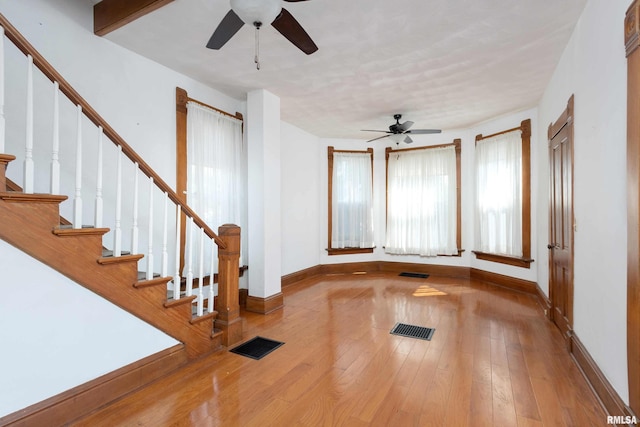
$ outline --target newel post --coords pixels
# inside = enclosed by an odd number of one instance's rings
[[[15,156],[6,154],[0,153],[0,192],[4,192],[7,191],[6,180],[6,170],[8,165],[11,161],[15,160]]]
[[[218,255],[219,268],[218,271],[218,288],[217,307],[218,315],[215,321],[215,327],[223,331],[222,344],[228,347],[242,340],[242,323],[239,313],[239,298],[238,294],[239,278],[240,236],[240,227],[232,224],[226,224],[219,227],[218,232],[219,237],[225,242],[227,248],[219,248]]]

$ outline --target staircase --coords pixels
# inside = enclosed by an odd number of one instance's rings
[[[27,62],[25,108],[27,113],[21,186],[14,184],[7,176],[7,170],[20,170],[15,142],[5,144],[5,130],[13,124],[5,122],[5,72],[5,50],[0,42],[0,177],[0,238],[181,342],[188,359],[192,360],[242,340],[242,323],[239,316],[238,285],[240,246],[240,228],[234,225],[222,225],[216,234],[59,74],[0,13],[0,41],[6,37],[25,57]],[[34,138],[34,72],[39,72],[51,82],[54,94],[53,135],[47,138]],[[97,167],[83,165],[83,149],[87,144],[85,130],[89,125],[99,137],[90,142],[97,145]],[[60,131],[76,128],[75,159],[60,159],[61,144]],[[64,123],[58,101],[60,95],[65,96],[77,112],[75,124]],[[50,152],[50,175],[38,170],[33,158]],[[60,205],[69,199],[73,201],[71,221],[62,220]],[[44,177],[50,181],[48,194],[35,193],[34,188]],[[94,206],[91,226],[84,225],[88,205]],[[123,164],[135,176],[129,182],[123,174]],[[110,154],[116,164],[107,169],[104,158]],[[134,195],[134,201],[123,197],[123,185]],[[131,224],[130,241],[123,231],[124,224]],[[146,214],[139,220],[139,206],[146,204]],[[72,177],[70,184],[61,177],[61,171]],[[45,145],[34,144],[34,139],[52,141]],[[147,243],[145,253],[138,250],[139,242]],[[218,280],[217,292],[213,284],[215,275]],[[96,185],[88,191],[87,183]],[[188,230],[184,238],[180,229]],[[20,420],[22,414],[9,419]],[[107,170],[114,173],[106,179]],[[140,186],[145,197],[139,197]],[[93,201],[87,204],[87,194]]]
[[[60,226],[59,203],[66,200],[67,196],[6,192],[6,187],[0,194],[0,215],[5,226],[0,227],[0,238],[50,266],[80,284],[185,344],[188,357],[193,358],[222,347],[222,331],[213,329],[213,322],[217,316],[216,310],[201,316],[193,316],[192,305],[195,295],[178,299],[167,299],[167,284],[173,277],[159,277],[148,280],[138,280],[138,262],[144,255],[103,256],[102,236],[110,230],[106,228],[64,228]]]

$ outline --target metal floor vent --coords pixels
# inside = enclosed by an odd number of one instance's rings
[[[436,329],[432,328],[422,327],[413,325],[409,325],[401,323],[397,323],[392,329],[389,333],[396,335],[421,339],[428,340],[430,341]]]
[[[402,272],[398,275],[404,277],[420,278],[425,279],[429,277],[429,274],[420,273],[408,272]]]
[[[257,360],[262,358],[284,344],[285,343],[258,336],[228,351]]]

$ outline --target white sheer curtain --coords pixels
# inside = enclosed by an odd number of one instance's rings
[[[372,248],[374,244],[373,240],[372,195],[372,159],[370,153],[356,153],[334,152],[333,157],[332,190],[332,231],[331,248]]]
[[[522,144],[521,131],[517,130],[493,137],[477,141],[475,154],[476,164],[476,200],[477,204],[476,243],[477,250],[484,252],[522,257]]]
[[[238,120],[193,102],[187,102],[187,164],[188,168],[187,189],[187,203],[216,233],[219,226],[226,223],[232,223],[242,227],[242,209],[244,205],[242,154],[243,149],[242,122]],[[198,275],[199,242],[194,236],[193,249],[193,269],[194,277]],[[204,268],[205,275],[210,274],[211,243],[205,243]],[[214,271],[217,272],[217,253],[214,253]]]
[[[387,179],[388,189],[386,252],[394,254],[416,254],[424,256],[453,255],[459,252],[456,244],[457,226],[456,167],[455,146],[444,147],[391,153],[388,162],[388,175]]]

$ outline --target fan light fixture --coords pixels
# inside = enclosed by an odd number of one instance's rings
[[[231,0],[230,3],[233,10],[238,16],[243,21],[247,24],[253,25],[257,23],[268,25],[272,23],[282,10],[282,0]]]
[[[389,137],[397,144],[398,144],[403,141],[406,137],[405,135],[401,134],[393,134]]]

